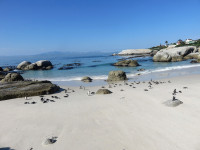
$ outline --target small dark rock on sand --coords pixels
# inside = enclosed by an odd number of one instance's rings
[[[169,107],[175,107],[181,104],[183,104],[183,102],[175,98],[171,99],[173,100],[169,100],[163,103],[165,104],[165,105]]]
[[[54,137],[46,139],[47,140],[43,143],[46,145],[53,144],[57,142],[57,137]]]
[[[100,89],[95,93],[98,94],[111,94],[112,92],[110,90],[106,89]]]

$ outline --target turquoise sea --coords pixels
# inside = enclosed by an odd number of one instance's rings
[[[87,85],[96,85],[101,84],[106,82],[103,81],[107,78],[109,71],[114,70],[122,70],[126,72],[129,79],[134,80],[146,80],[151,78],[156,79],[177,76],[192,74],[200,74],[200,64],[191,64],[190,61],[192,60],[188,60],[180,62],[165,63],[153,62],[151,57],[142,57],[132,58],[138,61],[141,66],[135,67],[117,67],[110,65],[116,62],[120,59],[130,57],[130,56],[124,57],[126,56],[111,56],[112,53],[103,53],[78,55],[76,56],[72,55],[68,55],[65,53],[58,53],[60,54],[55,53],[27,56],[10,56],[0,57],[0,66],[17,66],[21,62],[25,60],[31,62],[35,62],[39,60],[50,60],[54,66],[54,69],[50,70],[46,70],[42,71],[43,70],[33,71],[24,71],[22,74],[23,77],[27,79],[40,80],[49,80],[55,83],[62,85],[79,85],[84,84],[80,81],[83,76],[89,76],[94,79],[94,82]],[[65,64],[76,63],[81,63],[81,66],[75,67],[74,69],[66,70],[57,70]],[[146,69],[143,71],[136,71],[142,68]],[[141,75],[137,75],[139,72]]]

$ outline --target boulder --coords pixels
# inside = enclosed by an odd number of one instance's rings
[[[118,62],[113,64],[114,66],[118,66],[129,67],[134,67],[139,66],[138,62],[135,60],[123,60]]]
[[[20,81],[24,81],[23,77],[19,74],[17,73],[8,73],[5,77],[5,78],[0,81],[3,82],[7,82]]]
[[[145,69],[143,68],[139,69],[136,71],[145,71]]]
[[[1,71],[0,72],[0,80],[4,79],[6,75],[6,73]]]
[[[153,50],[152,52],[152,56],[157,55],[155,54],[159,51],[157,50]]]
[[[74,66],[75,67],[83,65],[80,63],[70,63],[72,64],[67,64],[63,66]]]
[[[172,56],[171,62],[174,62],[183,61],[183,56],[174,56],[173,58]]]
[[[163,49],[157,52],[156,55],[153,56],[153,61],[158,62],[165,62],[178,61],[182,61],[184,57],[193,52],[196,48],[197,47],[191,46],[186,46],[184,47],[179,47],[167,49]]]
[[[92,79],[90,77],[86,76],[82,78],[81,81],[86,82],[92,82]]]
[[[3,69],[4,72],[8,72],[14,70],[12,69],[7,67]]]
[[[196,61],[199,63],[200,63],[200,53],[197,57]]]
[[[53,66],[50,66],[46,67],[46,70],[50,70],[53,69]]]
[[[108,77],[107,81],[109,82],[114,81],[120,81],[127,80],[126,73],[123,71],[119,71],[121,70],[117,71],[110,71]]]
[[[0,100],[4,100],[16,98],[32,96],[37,96],[47,94],[52,94],[60,90],[60,87],[57,86],[53,84],[49,81],[23,81],[21,82],[8,82],[0,84]]]
[[[197,50],[197,52],[200,52],[200,47],[198,47]]]
[[[59,68],[58,70],[67,70],[74,69],[72,68],[78,67],[82,65],[81,63],[73,63],[69,64],[66,64]]]
[[[25,61],[21,62],[17,67],[17,69],[22,70],[24,70],[27,66],[31,64],[31,62]]]
[[[196,60],[191,60],[190,63],[200,63]]]
[[[0,67],[0,71],[3,71],[3,69],[4,68]]]
[[[33,63],[29,65],[24,68],[23,70],[37,70],[38,68],[38,67],[36,63]]]
[[[200,54],[200,53],[191,53],[187,55],[184,57],[185,60],[190,59],[197,59]]]
[[[98,94],[111,94],[112,92],[110,90],[106,89],[100,89],[95,93]]]
[[[116,55],[142,55],[140,54],[145,55],[150,55],[152,51],[151,49],[125,49],[127,50],[123,50],[119,53]]]
[[[64,66],[57,69],[60,70],[69,70],[74,68],[75,67],[70,67]]]
[[[41,61],[37,61],[36,64],[39,70],[40,69],[44,69],[45,70],[47,68],[52,67],[53,69],[53,66],[51,62],[47,60],[39,60]]]

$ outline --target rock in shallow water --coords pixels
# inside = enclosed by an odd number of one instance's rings
[[[21,62],[17,67],[17,69],[22,70],[24,70],[27,66],[31,64],[31,62],[25,61]]]
[[[124,61],[119,61],[119,62],[112,64],[115,66],[128,67],[134,67],[139,66],[138,62],[135,60],[122,60]]]
[[[86,82],[92,82],[92,79],[90,77],[86,76],[82,78],[81,81]]]
[[[200,63],[196,60],[191,60],[190,63]]]
[[[39,61],[38,61],[34,63],[33,63],[26,61],[21,62],[17,67],[17,69],[22,70],[40,70],[38,69],[45,70],[49,70],[53,68],[53,66],[51,62],[47,60],[41,60]]]
[[[82,65],[81,63],[74,63],[70,64],[66,64],[59,68],[58,70],[66,70],[75,69],[73,68],[78,67]]]

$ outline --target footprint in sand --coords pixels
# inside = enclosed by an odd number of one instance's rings
[[[48,138],[44,141],[43,145],[49,145],[53,144],[57,142],[57,138],[59,137],[50,137],[52,138]]]

